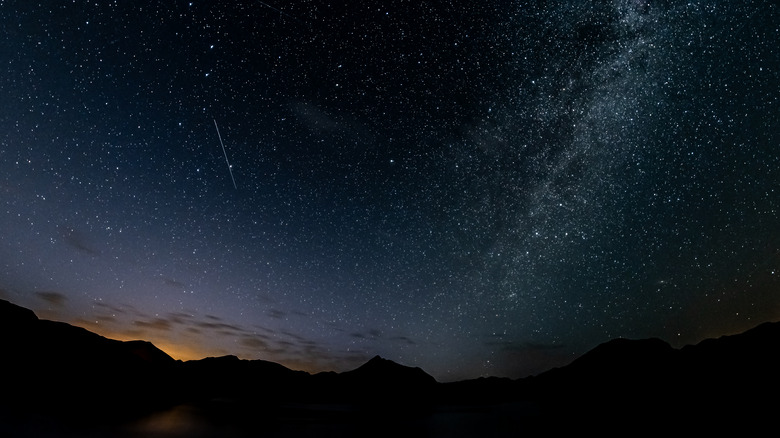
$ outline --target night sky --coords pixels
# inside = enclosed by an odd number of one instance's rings
[[[146,339],[181,360],[228,354],[274,361],[303,371],[348,370],[377,355],[426,370],[441,382],[490,375],[518,378],[561,365],[608,339],[659,337],[678,347],[780,319],[780,7],[772,0],[425,1],[58,1],[0,0],[0,297],[33,309],[42,318],[65,321],[116,339]]]

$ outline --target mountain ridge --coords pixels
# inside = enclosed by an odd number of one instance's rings
[[[186,361],[175,360],[148,341],[115,341],[70,324],[39,319],[33,311],[0,299],[0,347],[4,353],[6,375],[23,384],[0,397],[0,406],[11,412],[43,411],[64,418],[78,418],[82,412],[98,412],[107,422],[119,416],[138,416],[188,403],[214,407],[214,400],[225,400],[245,406],[256,406],[270,416],[284,405],[309,406],[337,403],[356,407],[362,412],[400,412],[417,415],[434,412],[444,406],[492,407],[518,403],[533,407],[535,421],[546,421],[563,413],[569,418],[591,418],[607,411],[624,419],[681,419],[690,415],[709,417],[726,409],[733,415],[755,418],[777,407],[777,402],[767,403],[759,396],[780,391],[780,322],[766,322],[739,334],[724,336],[676,349],[661,339],[614,339],[601,344],[564,366],[522,379],[492,377],[441,383],[418,367],[410,367],[376,356],[354,370],[311,374],[265,360],[246,360],[230,355]]]

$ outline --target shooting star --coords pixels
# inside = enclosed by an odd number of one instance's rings
[[[214,123],[223,152],[233,184],[235,189],[237,189],[237,187],[235,179],[232,172],[232,167],[229,162],[225,147],[216,121],[214,118]]]

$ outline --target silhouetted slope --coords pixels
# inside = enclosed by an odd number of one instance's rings
[[[780,390],[780,323],[767,323],[741,334],[708,340],[679,350],[658,339],[633,340],[617,339],[601,344],[567,366],[552,370],[522,381],[523,396],[543,402],[545,411],[552,416],[563,415],[583,421],[601,418],[608,412],[613,425],[651,420],[656,425],[682,424],[713,428],[745,421],[751,424],[764,421],[773,416],[779,405],[774,395]]]
[[[772,376],[779,375],[777,366],[780,359],[780,323],[765,323],[740,334],[725,336],[715,339],[707,339],[695,345],[682,347],[681,351],[682,359],[691,367],[698,368],[697,372],[709,371],[719,374],[740,374],[747,378],[768,374]]]
[[[181,393],[194,400],[202,400],[218,398],[266,403],[295,400],[303,396],[303,392],[310,377],[306,372],[291,370],[277,363],[260,360],[243,360],[231,355],[230,356],[212,357],[184,362],[179,367],[179,381]]]
[[[125,342],[108,339],[84,329],[64,323],[38,319],[32,312],[0,299],[0,343],[3,353],[4,376],[20,384],[8,385],[4,390],[0,404],[15,409],[36,409],[70,415],[75,411],[119,412],[130,413],[160,406],[169,401],[168,377],[176,363],[172,358],[148,342],[140,341]]]
[[[551,417],[568,418],[568,423],[582,426],[596,419],[612,426],[619,422],[632,422],[640,418],[652,418],[655,423],[662,422],[674,413],[674,408],[664,403],[672,395],[670,383],[673,379],[674,368],[679,352],[663,341],[656,339],[637,340],[615,339],[600,345],[580,357],[567,366],[550,370],[535,377],[523,379],[522,388],[527,397],[540,403],[542,412]],[[564,427],[565,423],[557,422],[557,427]]]
[[[678,391],[686,395],[683,399],[695,402],[699,409],[714,416],[738,416],[746,420],[776,417],[779,406],[777,399],[780,388],[780,323],[765,323],[743,333],[703,341],[698,344],[681,348],[680,355]]]
[[[0,328],[4,331],[17,329],[26,327],[38,321],[38,318],[32,310],[22,307],[4,300],[0,299],[0,316],[3,316],[0,320]]]
[[[668,377],[678,352],[665,342],[658,339],[632,340],[623,339],[615,339],[598,346],[578,358],[567,366],[542,373],[537,379],[553,387],[580,392],[587,391],[602,391],[607,390],[611,393],[619,393],[636,390],[639,385],[645,390],[651,390]],[[591,396],[599,395],[592,392]]]

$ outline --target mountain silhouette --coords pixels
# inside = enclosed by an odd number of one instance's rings
[[[175,360],[147,341],[116,341],[68,324],[40,319],[30,310],[0,299],[0,349],[3,353],[4,389],[0,399],[0,432],[13,432],[47,418],[71,424],[117,424],[183,406],[215,424],[240,424],[247,428],[260,418],[267,424],[352,424],[366,425],[380,416],[404,419],[399,424],[426,424],[435,431],[466,420],[492,430],[496,436],[511,435],[516,428],[544,427],[545,431],[571,426],[578,430],[622,427],[645,423],[663,427],[673,424],[702,424],[763,424],[775,416],[780,379],[780,323],[765,323],[743,333],[717,338],[676,349],[660,339],[614,339],[596,347],[567,365],[525,379],[483,378],[441,384],[420,368],[408,367],[377,356],[352,371],[310,374],[264,360],[243,360],[233,356],[212,357],[184,362]],[[467,435],[477,431],[464,426],[445,435]]]
[[[707,340],[678,349],[659,339],[644,339],[640,340],[614,339],[596,347],[568,365],[522,380],[524,396],[540,402],[545,412],[558,414],[564,411],[581,425],[608,412],[615,425],[647,423],[650,418],[655,425],[696,423],[698,431],[705,429],[716,430],[737,424],[741,427],[764,423],[775,415],[778,404],[775,397],[769,398],[763,395],[776,394],[780,387],[780,323],[765,323],[744,333]]]
[[[149,342],[141,341],[126,342],[109,339],[82,328],[59,322],[38,319],[33,312],[0,299],[0,343],[3,353],[3,370],[6,378],[13,378],[15,385],[5,385],[2,404],[13,410],[37,410],[60,413],[70,417],[74,411],[98,412],[104,416],[109,412],[143,412],[163,406],[168,400],[168,383],[176,361]]]
[[[352,399],[408,408],[412,406],[419,407],[430,401],[437,383],[435,379],[420,368],[404,366],[390,360],[375,356],[363,365],[356,369],[338,374],[334,382]]]
[[[378,382],[385,386],[389,386],[397,384],[405,386],[411,384],[415,386],[429,386],[435,384],[436,380],[431,376],[418,367],[407,367],[377,355],[355,370],[345,372],[341,374],[344,378],[354,381],[354,383],[363,384],[371,382]]]

